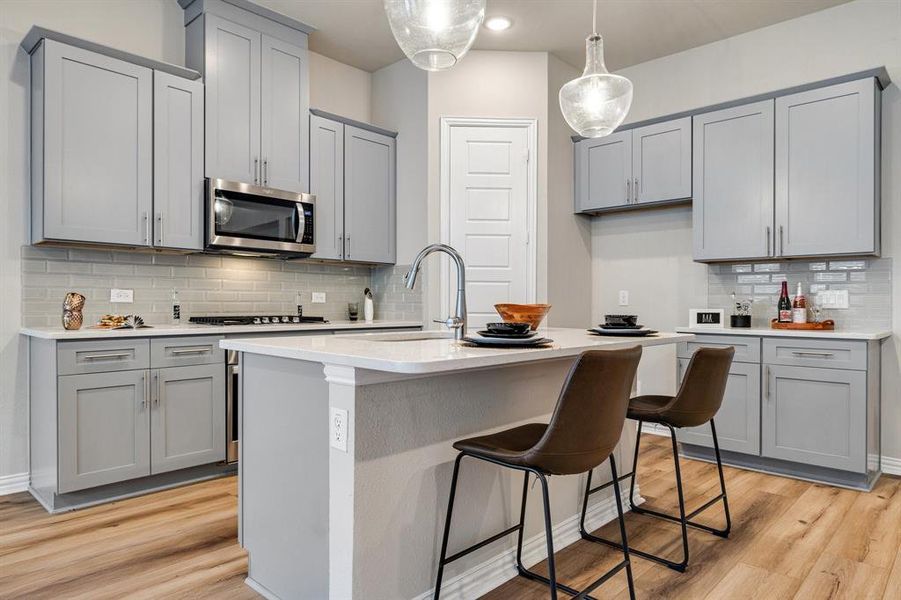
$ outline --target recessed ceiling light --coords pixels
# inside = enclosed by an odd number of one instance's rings
[[[502,16],[488,18],[485,22],[485,27],[493,31],[503,31],[509,29],[512,25],[512,21],[510,18]]]

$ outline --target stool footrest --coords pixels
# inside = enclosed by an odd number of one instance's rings
[[[637,549],[630,545],[629,549],[629,554],[638,556],[661,564],[679,572],[684,572],[687,567],[687,561],[680,562],[678,563],[650,553]],[[589,533],[582,529],[580,532],[583,539],[606,545],[616,549],[623,550],[623,544],[616,542],[599,537]]]
[[[520,525],[516,525],[494,535],[447,558],[442,561],[442,564],[447,564],[465,556],[511,533],[519,531],[522,527]]]
[[[719,494],[697,509],[686,515],[685,524],[691,527],[711,533],[720,537],[728,537],[731,528],[719,529],[689,520],[693,517],[699,514],[719,501],[725,498],[725,494]],[[633,506],[632,511],[637,514],[642,514],[651,516],[677,523],[681,523],[680,517],[643,507]]]
[[[614,481],[612,480],[596,487],[589,489],[587,493],[590,495],[597,492],[607,488],[613,485]],[[630,472],[621,476],[616,479],[617,482],[622,481],[631,477],[634,472]]]
[[[596,600],[589,594],[616,574],[630,564],[630,561],[623,560],[597,579],[580,591],[559,582],[556,583],[557,589],[563,591],[579,600]],[[518,574],[523,577],[544,583],[546,585],[550,585],[550,580],[546,577],[517,565]]]

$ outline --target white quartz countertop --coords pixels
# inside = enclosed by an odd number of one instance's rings
[[[181,325],[166,325],[137,329],[126,329],[110,330],[96,329],[86,326],[79,330],[69,331],[60,327],[36,327],[20,329],[20,334],[36,338],[66,340],[93,339],[108,339],[138,337],[183,336],[236,334],[256,333],[261,334],[273,333],[310,332],[320,331],[324,332],[350,330],[387,329],[421,327],[422,322],[406,321],[375,320],[370,323],[359,321],[355,322],[345,321],[332,321],[328,323],[317,323],[249,325],[236,325],[220,326],[185,324]]]
[[[589,334],[585,329],[543,328],[538,333],[555,341],[550,346],[535,348],[498,348],[476,347],[453,340],[447,333],[439,331],[373,334],[350,336],[329,336],[228,339],[219,343],[222,348],[256,354],[380,371],[413,374],[434,373],[499,366],[542,360],[573,357],[586,350],[627,348],[637,345],[648,346],[671,344],[691,340],[694,336],[689,334],[661,333],[646,337],[606,337]]]
[[[677,332],[705,335],[753,336],[762,337],[782,337],[855,340],[878,340],[892,336],[892,331],[839,331],[795,330],[775,329],[764,327],[740,328],[712,328],[690,327],[677,327]]]

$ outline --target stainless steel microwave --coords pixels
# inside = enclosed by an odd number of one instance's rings
[[[292,192],[219,179],[206,179],[206,249],[214,251],[236,253],[280,255],[285,256],[308,256],[315,251],[314,238],[314,212],[315,196],[305,193]]]

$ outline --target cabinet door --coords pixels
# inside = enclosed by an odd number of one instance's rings
[[[632,157],[633,197],[635,202],[654,202],[690,198],[692,194],[692,131],[691,116],[637,128],[632,130]]]
[[[314,211],[315,227],[314,225],[316,251],[311,257],[321,259],[343,259],[344,248],[344,124],[314,115],[310,115],[310,192],[316,196]]]
[[[203,85],[201,81],[191,81],[155,70],[154,80],[154,246],[181,249],[201,250],[203,246]]]
[[[583,140],[576,143],[575,171],[577,212],[591,211],[630,204],[632,200],[631,188],[632,166],[632,130],[626,130],[602,138]]]
[[[756,364],[732,362],[722,404],[714,419],[716,425],[720,449],[755,455],[760,455],[760,366]],[[713,448],[713,443],[710,425],[706,424],[699,427],[681,429],[678,434],[679,440],[683,442]],[[678,379],[680,383],[690,361],[680,358],[678,362],[679,368]]]
[[[49,40],[45,40],[43,127],[44,238],[51,239],[141,246],[150,244],[150,221],[152,206],[152,117],[152,73],[150,69]]]
[[[260,170],[260,105],[261,33],[208,13],[204,15],[206,37],[205,44],[206,132],[205,136],[206,176],[248,183],[258,183]]]
[[[64,493],[150,475],[149,402],[147,391],[149,382],[147,370],[60,376],[58,380],[59,442],[59,492]]]
[[[308,192],[308,149],[309,145],[308,120],[309,99],[307,50],[280,40],[262,35],[261,107],[261,178],[263,186],[299,192]]]
[[[344,177],[345,193],[345,259],[363,262],[394,264],[396,251],[395,222],[396,199],[395,194],[395,138],[350,126],[345,124],[345,173]]]
[[[773,147],[774,107],[772,99],[751,104],[707,113],[694,117],[693,168],[693,256],[695,260],[749,259],[770,257],[773,252],[773,229],[774,211],[773,188]]]
[[[861,473],[866,472],[866,373],[862,371],[771,365],[766,365],[764,377],[765,387],[762,405],[762,456]]]
[[[225,460],[225,367],[222,363],[160,369],[153,372],[152,381],[151,454],[151,470],[154,474]]]
[[[778,230],[779,254],[783,256],[799,256],[833,254],[870,254],[878,251],[879,101],[875,79],[866,79],[781,97],[776,100],[776,203],[776,225]]]

